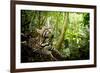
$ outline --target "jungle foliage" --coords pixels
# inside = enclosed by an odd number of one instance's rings
[[[25,43],[25,41],[27,42],[31,38],[36,39],[38,35],[36,31],[38,29],[42,29],[42,27],[47,26],[45,27],[50,27],[52,29],[52,33],[53,37],[52,36],[52,41],[49,41],[52,43],[52,47],[56,49],[59,53],[63,55],[64,58],[62,59],[57,59],[58,61],[67,60],[80,60],[89,59],[89,48],[90,38],[89,32],[90,34],[89,27],[90,27],[89,24],[90,19],[89,18],[89,13],[75,12],[68,12],[52,11],[43,11],[27,10],[21,10],[21,61],[23,62],[27,62],[31,61],[33,62],[44,61],[49,61],[52,60],[48,58],[48,60],[47,59],[47,57],[43,56],[38,53],[37,55],[35,51],[34,54],[31,46],[31,48],[26,45],[29,43]],[[57,57],[55,56],[54,56],[55,58]],[[24,42],[25,44],[22,43]]]

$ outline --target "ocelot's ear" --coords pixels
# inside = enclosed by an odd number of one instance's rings
[[[39,29],[36,29],[37,33],[40,35],[42,35],[43,31]]]
[[[37,33],[40,33],[40,30],[38,29],[36,29]]]

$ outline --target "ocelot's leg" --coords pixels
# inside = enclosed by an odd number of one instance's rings
[[[57,59],[52,55],[51,51],[47,50],[48,49],[44,49],[42,50],[42,54],[43,54],[47,56],[48,56],[48,59],[49,57],[51,61],[56,61]]]
[[[55,58],[60,59],[64,59],[64,56],[56,49],[52,49],[52,53]]]

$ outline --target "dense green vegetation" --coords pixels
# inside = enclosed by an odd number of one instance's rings
[[[28,34],[31,34],[31,38],[36,38],[38,34],[37,34],[36,30],[38,29],[42,29],[44,26],[49,27],[52,29],[52,33],[53,37],[52,36],[52,41],[49,41],[52,43],[52,47],[58,50],[60,54],[61,53],[64,57],[64,59],[57,59],[60,60],[76,60],[89,59],[89,35],[90,37],[89,32],[90,32],[89,29],[89,13],[70,12],[51,11],[39,11],[25,10],[21,10],[21,33],[25,36],[27,35],[29,37],[30,35]],[[23,43],[21,49],[22,57],[22,62],[26,61],[25,60],[25,56],[29,57],[29,53],[27,56],[27,51],[25,51],[25,49],[29,49],[25,48],[25,44],[24,47],[24,52],[23,49]],[[36,60],[38,56],[38,55],[34,56],[31,56],[32,61],[46,61],[42,58],[38,58],[38,60]],[[22,43],[24,38],[24,41],[30,40],[28,39],[30,38],[25,38],[21,37],[21,41]],[[32,51],[31,52],[32,54]]]

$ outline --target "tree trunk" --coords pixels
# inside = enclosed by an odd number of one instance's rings
[[[68,19],[69,15],[68,13],[64,13],[64,22],[61,32],[60,36],[58,37],[59,39],[55,47],[55,48],[59,50],[61,48],[63,40],[64,40],[64,36],[67,28],[68,23]]]

